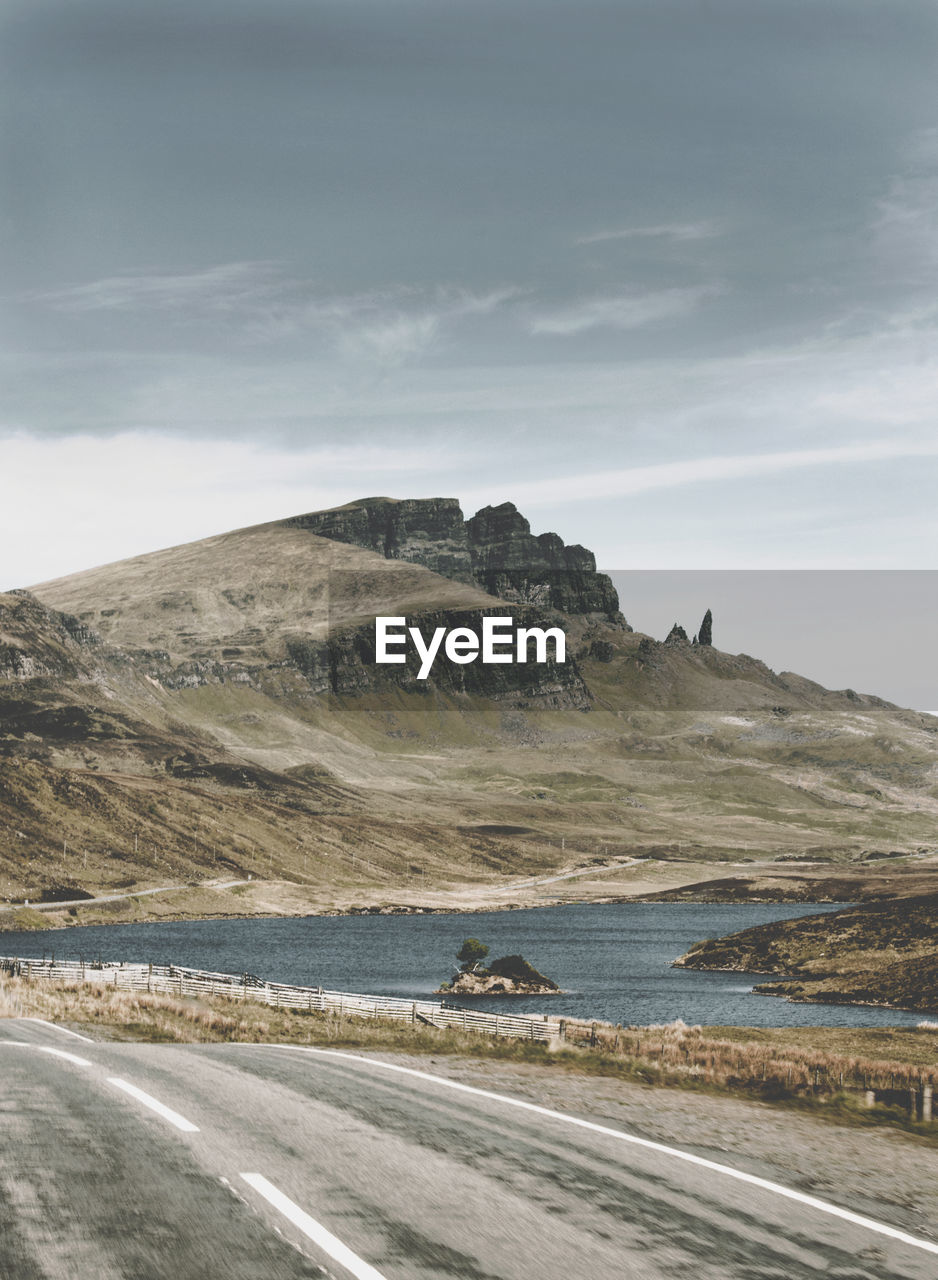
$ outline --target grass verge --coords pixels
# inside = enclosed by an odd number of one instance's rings
[[[938,1123],[924,1124],[910,1117],[903,1092],[937,1076],[938,1030],[693,1028],[677,1023],[659,1027],[620,1029],[601,1025],[587,1037],[554,1047],[530,1041],[492,1038],[475,1033],[336,1015],[279,1010],[264,1005],[215,997],[183,998],[118,990],[93,984],[61,984],[6,977],[0,979],[0,1017],[37,1016],[89,1033],[96,1039],[169,1043],[274,1042],[377,1052],[399,1052],[537,1064],[553,1071],[572,1071],[645,1085],[757,1100],[809,1112],[832,1121],[865,1126],[889,1124],[938,1144]],[[862,1094],[839,1086],[841,1077],[851,1071],[886,1092],[874,1107],[865,1107]],[[871,1050],[891,1050],[891,1057],[855,1056]]]

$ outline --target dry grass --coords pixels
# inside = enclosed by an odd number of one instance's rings
[[[239,1042],[253,1043],[268,1042],[330,1045],[359,1048],[458,1053],[479,1050],[481,1037],[474,1033],[451,1032],[393,1022],[373,1022],[345,1016],[276,1009],[252,1002],[215,997],[183,998],[122,990],[90,983],[80,984],[52,983],[6,977],[0,978],[0,1017],[38,1016],[92,1034],[99,1039],[187,1043]],[[498,1057],[511,1052],[513,1042],[500,1040]]]
[[[933,1032],[892,1033],[890,1048],[902,1057],[872,1057],[817,1048],[810,1043],[815,1028],[795,1028],[767,1035],[750,1028],[722,1029],[729,1034],[719,1035],[678,1022],[665,1025],[633,1029],[612,1028],[606,1024],[568,1023],[567,1039],[658,1069],[668,1075],[683,1075],[709,1084],[758,1092],[764,1096],[802,1094],[831,1096],[844,1090],[894,1090],[916,1088],[938,1082],[938,1036]],[[830,1040],[830,1029],[823,1029],[824,1038]],[[807,1040],[798,1041],[803,1029]]]
[[[51,983],[0,977],[0,1017],[39,1016],[90,1033],[97,1039],[168,1043],[259,1042],[305,1044],[363,1050],[456,1056],[536,1063],[549,1068],[617,1078],[652,1086],[683,1088],[810,1108],[822,1117],[850,1123],[889,1123],[938,1141],[938,1125],[925,1126],[910,1118],[901,1091],[916,1089],[938,1077],[938,1030],[854,1032],[805,1028],[806,1043],[796,1043],[801,1029],[767,1030],[744,1028],[705,1029],[677,1023],[653,1027],[624,1029],[602,1024],[568,1022],[566,1042],[559,1048],[528,1041],[490,1038],[481,1034],[328,1014],[278,1010],[262,1005],[216,997],[192,999],[123,991],[104,986]],[[875,1036],[874,1047],[893,1051],[888,1058],[834,1052],[812,1046],[811,1037],[828,1038]],[[884,1104],[865,1109],[860,1089],[881,1090]]]
[[[719,1026],[703,1027],[703,1034],[708,1038],[743,1045],[765,1046],[780,1055],[791,1049],[816,1052],[842,1058],[900,1063],[915,1067],[934,1067],[938,1062],[938,1023],[923,1021],[916,1027],[788,1027],[762,1028]]]

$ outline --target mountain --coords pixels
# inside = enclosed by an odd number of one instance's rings
[[[663,892],[685,882],[726,878],[726,863],[743,863],[745,875],[811,896],[811,879],[832,873],[858,885],[890,853],[890,884],[921,886],[934,850],[936,720],[851,691],[834,692],[748,657],[689,642],[679,626],[663,643],[632,630],[590,552],[551,533],[536,534],[510,502],[464,517],[457,500],[371,498],[143,555],[0,596],[0,896],[15,898],[149,886],[231,875],[264,883],[236,899],[189,894],[187,910],[305,910],[417,901],[432,906],[539,900],[569,891],[587,897]],[[375,664],[375,621],[382,614],[422,629],[476,627],[483,616],[500,615],[526,627],[563,628],[569,660],[492,665],[438,662],[424,681],[413,653],[404,664]]]
[[[467,521],[456,499],[402,500],[379,497],[363,499],[334,509],[293,518],[287,524],[309,530],[330,539],[371,549],[389,559],[422,565],[443,576],[475,584],[490,595],[515,603],[536,605],[556,609],[573,616],[599,616],[628,628],[619,614],[617,594],[608,576],[597,572],[594,554],[580,545],[567,546],[555,532],[532,536],[529,523],[511,502],[483,508]]]

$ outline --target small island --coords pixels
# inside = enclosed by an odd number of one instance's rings
[[[482,963],[489,953],[489,947],[476,939],[470,938],[465,940],[457,956],[461,967],[449,983],[442,983],[435,994],[483,995],[517,995],[552,994],[561,992],[558,984],[540,973],[520,955],[505,956],[494,960],[484,967]]]

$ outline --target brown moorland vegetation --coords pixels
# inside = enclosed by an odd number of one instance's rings
[[[927,1012],[938,1010],[938,893],[933,892],[885,902],[868,902],[836,912],[762,924],[722,938],[700,942],[675,963],[686,968],[737,970],[753,973],[776,973],[781,979],[755,987],[760,993],[787,996],[790,1000],[885,1005]]]
[[[682,1023],[631,1029],[586,1022],[568,1022],[566,1040],[560,1047],[400,1023],[364,1020],[348,1016],[287,1011],[221,997],[189,999],[116,990],[91,984],[63,984],[0,978],[0,1017],[39,1016],[93,1035],[97,1039],[171,1043],[258,1042],[305,1044],[374,1052],[401,1052],[534,1062],[552,1068],[612,1077],[650,1085],[741,1095],[766,1102],[810,1108],[829,1118],[852,1123],[892,1123],[938,1141],[938,1124],[924,1125],[909,1114],[908,1095],[938,1081],[938,1025],[915,1030],[802,1028],[777,1029],[688,1027]],[[865,1105],[864,1090],[877,1091],[877,1105]]]

